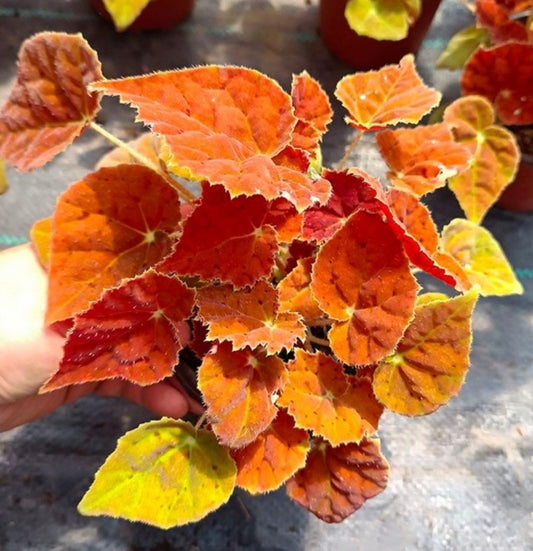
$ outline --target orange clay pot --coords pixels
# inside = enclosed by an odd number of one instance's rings
[[[513,182],[508,185],[496,203],[498,207],[508,210],[525,212],[528,211],[533,211],[533,155],[522,154],[522,158],[517,173]]]
[[[441,0],[423,0],[422,14],[410,29],[406,38],[398,41],[380,41],[359,35],[350,28],[344,14],[346,4],[348,0],[320,0],[320,35],[325,45],[339,60],[353,68],[361,70],[378,69],[387,64],[397,63],[405,54],[417,52],[430,26]]]
[[[194,4],[194,0],[152,0],[145,8],[138,17],[127,30],[135,32],[154,30],[163,30],[174,26],[188,18],[192,11]],[[92,7],[103,17],[108,20],[112,20],[104,5],[102,0],[89,0]]]

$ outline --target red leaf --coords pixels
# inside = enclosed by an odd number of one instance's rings
[[[276,356],[267,356],[262,352],[248,349],[233,351],[230,343],[222,343],[206,356],[198,372],[198,383],[205,402],[208,407],[207,412],[212,419],[212,428],[222,444],[236,448],[243,447],[257,438],[259,434],[266,430],[277,414],[277,409],[273,402],[273,396],[283,384],[285,372],[285,366],[282,360]]]
[[[409,191],[418,196],[423,195],[445,185],[447,178],[456,174],[466,168],[470,159],[470,154],[468,149],[455,142],[451,129],[446,123],[430,125],[407,129],[385,130],[377,134],[376,139],[382,156],[391,170],[387,175],[395,187]]]
[[[76,317],[73,330],[68,335],[59,369],[43,388],[47,392],[68,385],[114,378],[122,378],[140,385],[149,385],[171,375],[174,367],[178,361],[178,354],[190,335],[186,320],[192,313],[195,293],[177,279],[162,275],[151,270],[136,278],[124,281],[120,287],[109,290],[85,312]]]
[[[17,68],[17,79],[0,114],[0,157],[21,170],[30,170],[40,167],[60,153],[84,131],[95,117],[100,108],[100,94],[86,90],[91,81],[102,79],[101,66],[96,53],[81,36],[62,33],[43,32],[35,35],[24,42],[20,50]]]
[[[331,348],[340,360],[349,365],[373,364],[392,351],[401,337],[412,315],[418,286],[410,271],[408,261],[401,242],[379,215],[358,211],[351,216],[348,221],[321,249],[314,266],[312,288],[321,308],[336,321],[329,334]]]
[[[416,72],[413,55],[409,54],[403,57],[398,65],[388,65],[377,71],[362,72],[345,76],[337,85],[335,94],[350,114],[346,121],[351,125],[364,131],[380,129],[400,123],[418,123],[422,117],[435,107],[440,102],[441,94],[435,90],[426,86]]]
[[[236,291],[230,285],[201,288],[198,294],[199,316],[209,327],[208,336],[210,340],[230,341],[235,349],[265,347],[269,354],[275,354],[284,349],[291,349],[297,341],[305,339],[305,328],[301,321],[300,316],[293,312],[285,313],[279,313],[279,305],[276,291],[268,282],[260,281],[250,288]]]
[[[121,165],[113,168],[103,168],[73,185],[60,196],[53,218],[53,230],[50,263],[47,322],[51,323],[68,318],[87,308],[90,302],[98,298],[104,289],[113,287],[125,278],[132,277],[152,266],[171,250],[169,234],[176,230],[180,218],[178,197],[176,193],[163,178],[151,170],[139,165]]]
[[[280,486],[298,470],[304,466],[310,446],[308,432],[294,427],[294,419],[283,410],[279,410],[278,414],[269,427],[246,447],[236,450],[231,450],[231,454],[237,466],[237,485],[252,494],[259,494],[275,490]]]
[[[484,96],[493,103],[497,114],[502,123],[508,125],[518,125],[533,124],[533,95],[531,91],[531,82],[533,82],[533,44],[508,42],[489,49],[480,48],[469,58],[463,74],[461,83],[463,95],[476,94]]]
[[[379,439],[367,439],[358,444],[347,444],[334,448],[324,443],[317,444],[309,453],[306,466],[287,482],[287,492],[290,497],[325,522],[340,522],[357,510],[369,499],[381,493],[387,485],[389,468],[386,459],[381,455]]]
[[[322,179],[314,183],[302,172],[275,163],[272,159],[289,144],[297,120],[292,111],[291,99],[276,82],[255,70],[228,66],[207,66],[196,68],[165,72],[118,80],[103,81],[94,87],[109,94],[119,95],[122,101],[133,104],[138,109],[139,119],[151,125],[155,131],[165,136],[171,153],[168,166],[179,175],[207,180],[212,184],[222,184],[232,196],[261,194],[268,200],[283,197],[291,201],[300,212],[315,202],[322,203],[328,199],[329,187]]]
[[[513,21],[510,17],[510,13],[495,0],[476,0],[476,17],[478,25],[485,28],[489,31],[492,43],[497,44],[509,41],[522,41],[526,42],[528,39],[528,32],[526,26],[517,21]]]
[[[281,198],[271,202],[264,222],[274,227],[277,233],[278,240],[283,243],[289,243],[301,236],[303,220],[303,215],[297,212],[294,206],[287,200]]]
[[[214,280],[231,283],[238,287],[252,284],[259,279],[269,275],[274,264],[274,258],[278,248],[276,230],[266,222],[269,206],[266,200],[260,196],[231,198],[221,186],[206,186],[203,192],[202,201],[186,221],[184,226],[183,233],[170,256],[157,267],[163,273],[174,273],[197,276],[207,281]]]
[[[328,170],[324,172],[324,178],[330,182],[332,189],[332,194],[326,205],[319,207],[312,207],[305,212],[303,234],[305,238],[322,242],[330,237],[345,224],[350,215],[359,208],[374,212],[380,208],[376,201],[386,202],[383,190],[379,181],[375,178],[359,170],[353,170],[340,172]]]
[[[371,378],[363,376],[350,376],[345,374],[343,366],[330,357],[322,353],[312,354],[296,348],[294,360],[288,363],[288,377],[287,382],[278,400],[278,405],[287,408],[289,413],[294,417],[297,427],[310,430],[316,435],[321,436],[335,446],[343,443],[358,442],[365,436],[373,434],[376,430],[383,408],[374,397]]]

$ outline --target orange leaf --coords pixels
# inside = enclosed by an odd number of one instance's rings
[[[42,266],[46,269],[48,269],[49,263],[51,242],[52,226],[52,217],[48,217],[40,220],[34,223],[30,231],[30,238],[36,252],[38,258]]]
[[[358,211],[353,214],[344,226],[321,248],[314,266],[312,288],[320,307],[337,321],[329,333],[330,344],[334,352],[341,361],[350,365],[372,364],[392,351],[401,337],[412,315],[418,286],[409,269],[409,264],[401,242],[379,215]]]
[[[469,365],[469,355],[471,343],[471,315],[477,299],[477,292],[470,291],[453,299],[424,301],[415,309],[415,316],[398,346],[395,353],[380,363],[374,375],[373,386],[376,397],[389,409],[397,413],[411,416],[431,413],[446,403],[458,393],[464,381]]]
[[[0,114],[0,157],[21,170],[31,170],[42,166],[64,150],[69,145],[85,130],[95,117],[100,108],[100,94],[88,91],[87,87],[93,81],[102,79],[101,66],[96,53],[80,35],[71,35],[63,33],[44,32],[35,35],[23,43],[19,53],[17,69],[17,79]]]
[[[289,243],[301,236],[303,220],[303,215],[297,212],[294,206],[288,201],[282,198],[280,198],[270,203],[267,215],[265,219],[265,223],[270,225],[275,228],[279,242],[284,243]]]
[[[338,82],[335,94],[347,110],[350,116],[345,119],[347,123],[363,131],[380,129],[400,123],[418,123],[422,117],[439,104],[442,95],[435,90],[426,86],[416,71],[413,55],[409,54],[403,57],[399,64],[386,66],[377,71],[362,72],[346,76]]]
[[[519,150],[513,134],[504,128],[494,124],[494,112],[489,101],[481,96],[467,96],[457,100],[446,109],[444,118],[453,128],[456,140],[471,151],[472,159],[471,166],[449,180],[449,186],[456,196],[468,219],[479,224],[504,189],[514,179],[519,161]]]
[[[520,125],[533,124],[533,95],[531,91],[531,82],[533,82],[533,43],[524,43],[508,42],[489,49],[478,48],[469,59],[465,67],[461,81],[462,95],[478,94],[486,97],[494,106],[497,116],[504,125]]]
[[[311,280],[311,272],[314,259],[312,257],[298,260],[296,266],[285,278],[281,280],[277,287],[280,304],[279,312],[296,312],[300,314],[305,321],[311,321],[324,316],[324,312],[319,307],[317,301],[312,294],[310,286]]]
[[[163,273],[175,273],[198,276],[204,280],[219,280],[223,282],[232,283],[237,287],[253,284],[258,279],[269,275],[274,264],[274,258],[278,248],[276,232],[273,227],[265,223],[269,206],[266,200],[260,196],[231,198],[221,186],[206,186],[202,195],[202,201],[185,222],[183,233],[172,253],[157,269]]]
[[[291,98],[271,79],[252,69],[227,66],[206,66],[196,68],[165,72],[118,80],[109,80],[98,83],[94,88],[110,94],[119,95],[122,101],[132,104],[138,109],[139,118],[165,137],[170,150],[169,167],[180,176],[192,177],[223,185],[232,196],[262,194],[268,201],[282,196],[291,201],[300,212],[315,202],[324,203],[329,196],[329,187],[324,180],[313,182],[303,173],[290,167],[277,165],[272,159],[289,144],[297,120],[292,111]]]
[[[248,349],[233,351],[229,343],[222,343],[205,357],[198,373],[199,388],[208,407],[207,412],[212,419],[212,428],[222,444],[235,448],[243,447],[257,438],[259,434],[266,430],[278,412],[272,398],[284,383],[285,365],[281,359],[276,356],[268,356],[263,352]]]
[[[476,0],[476,19],[479,26],[488,29],[493,44],[497,44],[509,41],[520,41],[527,42],[528,38],[528,32],[526,26],[518,21],[513,21],[510,16],[511,14],[506,7],[501,6],[496,0]],[[530,9],[532,4],[528,1],[528,5],[525,9]]]
[[[432,254],[437,250],[439,239],[438,231],[436,226],[427,207],[422,203],[411,193],[394,188],[390,188],[387,192],[387,198],[391,209],[395,216],[403,225],[408,233],[415,238],[418,242],[428,253]]]
[[[281,410],[268,428],[246,447],[236,450],[231,450],[231,455],[237,466],[237,485],[252,494],[259,494],[275,490],[305,465],[307,454],[310,447],[308,432],[294,427],[294,419],[283,410]]]
[[[162,139],[158,136],[152,133],[144,133],[134,140],[127,142],[128,148],[140,154],[156,167],[161,163],[160,158],[162,145]],[[118,147],[113,149],[102,157],[98,162],[95,168],[98,169],[105,167],[110,167],[122,164],[141,164],[137,157],[134,157],[129,151],[122,147]]]
[[[290,497],[325,522],[333,523],[340,522],[357,510],[369,499],[381,493],[387,485],[389,469],[388,463],[381,453],[379,439],[364,439],[360,444],[347,444],[334,448],[322,442],[317,444],[309,453],[306,466],[287,482],[287,492]]]
[[[291,144],[294,147],[305,150],[314,157],[318,146],[322,136],[326,131],[328,126],[332,119],[333,113],[328,97],[318,82],[314,79],[305,71],[297,75],[293,75],[291,97],[295,115],[298,121],[293,134]]]
[[[391,170],[387,174],[390,180],[395,187],[409,191],[418,196],[431,192],[445,184],[447,179],[466,168],[470,159],[469,149],[455,142],[450,127],[445,123],[430,125],[407,129],[385,130],[377,134],[376,139],[382,156]]]
[[[327,440],[334,446],[344,443],[359,442],[364,437],[375,433],[383,408],[373,396],[371,378],[364,376],[350,376],[345,374],[343,366],[330,357],[320,352],[313,354],[296,348],[294,360],[288,363],[288,380],[278,400],[279,406],[288,408],[288,412],[294,417],[297,427],[310,430]]]
[[[194,302],[194,292],[177,279],[159,274],[151,270],[134,279],[126,280],[117,288],[106,291],[98,301],[92,304],[88,310],[76,317],[73,330],[68,335],[59,369],[41,390],[48,391],[69,385],[120,377],[140,385],[151,385],[171,375],[174,367],[178,362],[178,355],[190,333],[186,320],[191,316]]]
[[[285,349],[291,349],[297,341],[305,339],[305,328],[298,314],[291,312],[287,313],[279,312],[278,300],[276,290],[268,283],[264,281],[258,281],[253,287],[236,291],[230,285],[209,287],[198,290],[199,317],[209,326],[208,337],[211,340],[231,341],[234,351],[247,347],[254,348],[262,346],[266,348],[268,354],[276,354]]]
[[[90,302],[98,298],[104,289],[113,287],[125,278],[132,277],[142,272],[156,263],[170,250],[170,240],[168,234],[176,230],[179,219],[179,204],[176,192],[156,173],[139,165],[122,165],[111,168],[103,168],[74,184],[60,196],[53,218],[54,231],[51,250],[47,318],[48,323],[66,319],[87,308]]]

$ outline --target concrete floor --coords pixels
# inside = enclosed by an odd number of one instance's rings
[[[425,418],[412,419],[386,414],[379,425],[384,451],[392,467],[389,488],[340,525],[325,525],[288,500],[282,490],[256,499],[240,491],[224,507],[193,526],[166,531],[119,520],[80,517],[75,506],[120,435],[149,417],[145,411],[120,401],[89,397],[37,422],[0,435],[0,551],[219,551],[223,550],[292,551],[455,551],[533,550],[533,214],[520,214],[494,209],[484,223],[500,241],[524,285],[525,295],[499,299],[481,299],[475,314],[472,366],[461,394],[446,407]],[[13,79],[16,53],[23,40],[41,29],[81,32],[99,53],[107,78],[206,63],[232,63],[258,68],[288,88],[292,74],[305,69],[321,81],[331,97],[336,81],[349,71],[325,50],[316,33],[316,0],[307,8],[302,0],[198,0],[193,17],[185,24],[163,33],[118,35],[89,9],[86,0],[0,0],[0,101],[5,99]],[[10,191],[0,199],[0,247],[25,241],[32,221],[50,214],[58,193],[89,170],[108,147],[100,136],[87,134],[51,164],[30,175],[9,170]],[[424,78],[451,99],[458,95],[458,74],[433,69],[434,62],[450,35],[470,20],[459,0],[445,0],[417,59]],[[140,129],[132,124],[132,112],[107,98],[99,121],[121,138],[132,138]],[[349,133],[339,111],[323,146],[326,165],[341,158]],[[451,194],[442,191],[430,199],[436,220],[443,223],[459,213]],[[374,153],[364,144],[355,157],[364,168],[379,174],[382,168]]]

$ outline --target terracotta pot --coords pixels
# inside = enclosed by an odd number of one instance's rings
[[[417,52],[430,26],[441,0],[423,0],[422,14],[410,29],[407,38],[397,41],[380,41],[359,35],[350,28],[344,14],[346,4],[348,0],[320,0],[320,34],[324,43],[334,55],[344,63],[356,69],[362,70],[377,69],[385,65],[398,62],[405,54]]]
[[[528,211],[533,211],[533,155],[522,154],[522,158],[520,163],[519,168],[514,180],[504,191],[496,203],[497,206],[504,209],[523,212]]]
[[[152,0],[144,9],[139,16],[127,30],[135,32],[153,30],[163,30],[174,26],[184,20],[188,18],[192,11],[194,4],[194,0]],[[104,5],[102,0],[90,0],[92,7],[103,17],[108,20],[112,20]]]

